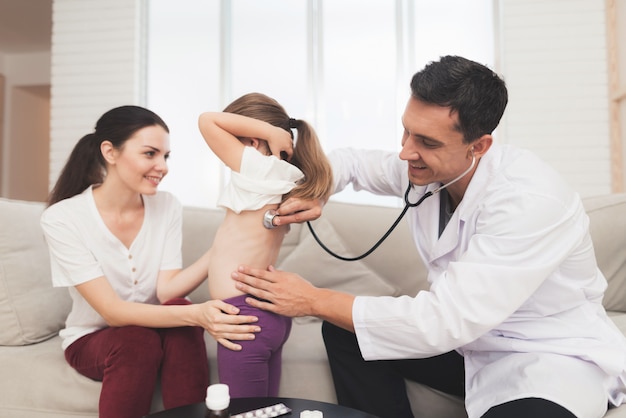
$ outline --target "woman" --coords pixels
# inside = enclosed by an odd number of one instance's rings
[[[326,202],[332,190],[332,171],[314,130],[306,121],[290,118],[284,108],[272,98],[259,93],[250,93],[239,98],[226,107],[223,112],[204,112],[199,119],[199,128],[208,146],[231,171],[230,180],[219,198],[218,205],[226,209],[225,217],[215,236],[208,273],[209,292],[212,298],[220,299],[239,307],[242,311],[257,317],[263,330],[255,341],[244,342],[242,352],[234,352],[218,346],[218,365],[220,382],[228,384],[232,397],[258,397],[278,395],[281,372],[281,352],[291,330],[291,318],[255,309],[245,303],[246,294],[236,289],[230,274],[241,263],[262,268],[275,264],[285,235],[289,229],[288,225],[277,226],[273,222],[273,213],[281,202],[288,197],[311,200],[320,199]],[[293,132],[298,134],[293,145]]]
[[[168,128],[161,118],[149,110],[136,106],[122,106],[108,111],[98,120],[94,132],[85,136],[76,144],[49,198],[49,206],[42,215],[41,222],[50,251],[53,285],[68,287],[73,303],[65,328],[60,333],[66,358],[69,364],[84,376],[103,382],[99,405],[100,417],[139,417],[149,413],[153,391],[160,375],[164,407],[170,408],[203,400],[209,380],[208,366],[203,336],[204,328],[219,342],[230,349],[241,349],[240,345],[229,341],[254,339],[256,317],[240,315],[238,308],[218,300],[193,305],[183,298],[207,277],[209,251],[185,270],[181,270],[182,207],[170,193],[156,191],[168,170],[166,161],[170,153]]]

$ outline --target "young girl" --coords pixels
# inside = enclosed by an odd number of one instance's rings
[[[284,237],[289,229],[288,225],[276,227],[272,222],[271,212],[287,197],[328,200],[332,187],[332,172],[328,161],[311,126],[305,121],[290,118],[282,106],[274,100],[262,94],[252,93],[241,97],[226,107],[222,113],[203,113],[199,119],[199,128],[209,147],[232,171],[230,180],[218,200],[218,205],[226,209],[225,218],[217,232],[212,247],[208,273],[211,298],[220,299],[240,308],[241,312],[259,318],[258,324],[262,330],[253,341],[242,342],[242,352],[235,352],[218,346],[218,370],[221,383],[229,384],[232,397],[277,396],[280,382],[282,345],[288,339],[292,319],[252,308],[245,301],[246,295],[236,289],[230,274],[241,264],[265,268],[275,264]],[[293,146],[293,129],[297,131],[296,142]]]
[[[80,373],[102,383],[98,414],[102,418],[135,418],[149,414],[154,389],[160,376],[163,402],[167,408],[203,401],[209,381],[208,365],[204,342],[204,328],[219,341],[235,349],[241,347],[229,340],[253,339],[257,325],[244,325],[255,321],[256,317],[237,315],[238,309],[219,300],[213,300],[200,304],[191,304],[183,297],[206,279],[208,264],[208,253],[185,270],[181,270],[182,207],[172,194],[157,191],[159,183],[168,172],[166,161],[170,153],[168,128],[161,118],[149,110],[136,106],[121,106],[106,112],[98,121],[94,131],[80,139],[73,150],[49,198],[49,206],[43,213],[41,222],[50,251],[53,286],[68,287],[72,302],[72,309],[60,334],[66,360]]]

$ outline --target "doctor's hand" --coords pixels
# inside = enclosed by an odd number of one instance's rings
[[[297,317],[314,315],[313,307],[318,289],[298,274],[277,270],[271,265],[268,270],[256,269],[241,265],[237,271],[232,273],[232,277],[236,282],[237,289],[262,300],[247,297],[246,302],[254,307],[290,317]]]
[[[255,336],[254,334],[261,331],[260,327],[253,324],[259,320],[256,316],[239,315],[239,308],[219,300],[211,300],[198,305],[201,309],[200,324],[216,341],[225,347],[234,351],[240,351],[242,346],[231,341],[254,340]]]
[[[319,199],[313,200],[305,200],[298,198],[289,198],[281,203],[276,211],[276,215],[273,220],[273,224],[276,226],[294,223],[301,223],[318,219],[321,216],[323,207],[325,202]]]

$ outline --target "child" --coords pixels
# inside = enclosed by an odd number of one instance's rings
[[[254,312],[261,330],[253,341],[241,341],[242,351],[232,351],[218,344],[218,369],[220,382],[229,385],[231,397],[254,397],[277,396],[280,382],[282,347],[290,333],[292,319],[250,307],[245,301],[247,295],[236,289],[230,274],[241,264],[265,268],[275,264],[284,236],[290,230],[288,225],[275,227],[265,213],[275,209],[287,197],[327,200],[332,190],[332,173],[330,165],[311,126],[305,121],[290,118],[282,106],[272,98],[258,93],[251,93],[241,97],[226,107],[222,113],[203,113],[199,119],[199,128],[209,147],[232,171],[230,180],[218,200],[218,205],[226,209],[225,217],[216,234],[212,247],[208,273],[211,298],[220,299],[240,308],[242,315]],[[296,142],[294,146],[292,128],[297,131]]]

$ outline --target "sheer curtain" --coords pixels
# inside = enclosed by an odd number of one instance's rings
[[[493,0],[413,0],[374,0],[366,2],[355,0],[227,0],[217,1],[195,0],[150,0],[147,23],[147,106],[161,115],[170,126],[172,151],[169,174],[161,187],[174,193],[185,205],[213,207],[224,179],[224,169],[205,144],[197,129],[197,117],[201,112],[221,110],[233,99],[252,91],[262,92],[277,99],[294,118],[306,119],[315,127],[326,151],[341,147],[399,150],[401,131],[400,118],[410,93],[409,82],[412,75],[427,63],[443,55],[458,54],[494,67],[495,55]],[[397,206],[400,199],[377,197],[347,190],[331,198],[336,200]]]

